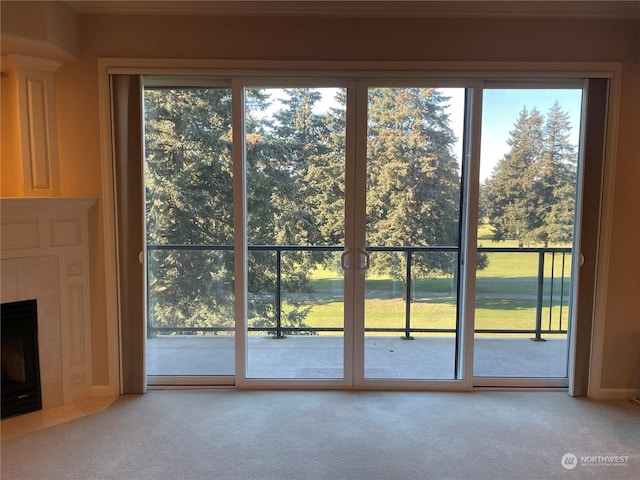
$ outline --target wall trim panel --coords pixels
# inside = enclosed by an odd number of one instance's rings
[[[59,192],[59,170],[56,120],[54,72],[62,63],[53,61],[13,55],[9,55],[16,68],[17,86],[20,117],[20,133],[22,152],[23,184],[23,193],[25,197],[44,196],[57,196]]]

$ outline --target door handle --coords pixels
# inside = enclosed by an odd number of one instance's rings
[[[349,251],[344,251],[341,256],[340,262],[342,270],[347,270],[351,268],[350,266],[351,252]]]
[[[358,249],[358,263],[357,270],[367,270],[370,265],[370,257],[368,252],[363,249]],[[344,251],[341,256],[340,262],[342,270],[349,270],[354,268],[351,265],[352,251]]]
[[[359,249],[359,265],[358,269],[361,270],[365,270],[369,269],[370,265],[370,255],[367,251],[363,249]]]

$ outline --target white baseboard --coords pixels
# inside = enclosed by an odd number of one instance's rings
[[[596,391],[590,393],[590,397],[594,399],[605,400],[617,400],[630,399],[636,396],[640,396],[640,390],[636,389],[620,389],[602,388]]]
[[[110,385],[95,385],[91,387],[91,396],[96,398],[111,397],[115,397],[119,396],[119,392]]]

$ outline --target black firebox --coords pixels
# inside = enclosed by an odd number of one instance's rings
[[[36,300],[23,301],[0,304],[1,330],[1,408],[0,412],[2,418],[42,409],[38,346],[38,333],[37,304]]]

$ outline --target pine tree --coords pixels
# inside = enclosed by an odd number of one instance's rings
[[[539,214],[540,200],[537,183],[538,179],[539,157],[544,145],[543,130],[544,118],[534,107],[530,114],[525,106],[517,120],[507,142],[511,149],[495,166],[491,176],[482,188],[483,195],[482,204],[492,226],[495,240],[517,239],[520,246],[536,239],[535,231],[543,224]]]
[[[270,146],[261,150],[261,154],[253,159],[248,174],[250,210],[253,204],[259,209],[260,215],[251,214],[249,224],[249,243],[264,245],[326,245],[329,229],[325,219],[334,212],[341,199],[332,196],[340,190],[339,184],[345,175],[341,172],[336,176],[336,153],[329,144],[336,133],[330,128],[339,124],[329,115],[320,116],[313,109],[323,96],[318,90],[309,88],[284,89],[279,109],[270,116],[261,118],[255,125],[262,144]],[[327,254],[303,251],[282,253],[282,288],[285,293],[294,293],[287,296],[288,310],[284,313],[283,324],[291,326],[301,326],[309,308],[304,306],[296,292],[310,292],[309,276],[316,264],[329,258]],[[276,272],[267,266],[274,263],[267,252],[260,254],[263,261],[256,264],[262,279],[271,279],[270,284],[275,288]],[[273,323],[273,315],[264,319],[255,314],[255,325]],[[330,226],[335,231],[342,231],[343,220]]]
[[[231,93],[229,89],[146,89],[145,94],[145,153],[147,243],[152,244],[202,245],[207,244],[232,244],[233,236],[231,134]],[[215,325],[231,325],[233,314],[232,257],[229,253],[198,251],[163,250],[149,253],[149,277],[150,323],[155,326],[172,326],[203,327]]]
[[[322,97],[318,90],[305,88],[287,89],[277,108],[270,101],[267,89],[246,89],[245,142],[247,169],[247,232],[249,245],[339,245],[344,244],[346,91],[338,90],[337,107],[319,115],[314,108]],[[455,245],[458,241],[460,182],[459,164],[451,151],[455,141],[445,109],[446,100],[437,90],[420,88],[380,89],[370,90],[368,156],[367,241],[369,245]],[[146,192],[148,244],[206,245],[211,244],[233,246],[233,188],[232,175],[231,90],[223,88],[145,90]],[[162,250],[150,254],[149,294],[151,301],[150,319],[153,325],[199,327],[218,325],[233,326],[233,254],[219,252]],[[251,251],[248,256],[249,326],[273,327],[275,318],[274,292],[277,278],[274,251]],[[286,251],[282,258],[282,285],[287,303],[283,325],[302,326],[309,309],[298,296],[286,293],[310,291],[309,274],[319,261],[329,265],[336,255]],[[415,255],[413,272],[416,277],[450,272],[454,258],[450,253]],[[373,268],[378,272],[404,278],[404,255],[381,255]]]
[[[567,243],[572,241],[575,210],[575,201],[577,169],[577,155],[574,147],[569,140],[571,128],[568,114],[562,111],[557,100],[547,114],[545,129],[545,145],[541,162],[540,180],[542,187],[543,203],[539,215],[544,218],[544,223],[536,237],[546,245],[550,242],[559,243]]]
[[[434,89],[420,88],[372,88],[369,93],[367,163],[367,244],[381,246],[449,246],[458,244],[459,230],[460,174],[458,164],[452,150],[455,140],[444,105],[447,99]],[[450,272],[453,259],[449,253],[416,254],[413,271],[416,277]],[[373,271],[404,280],[404,254],[376,255],[377,261],[372,263]]]
[[[546,246],[551,242],[569,242],[572,238],[574,218],[577,159],[575,148],[570,142],[570,127],[568,114],[563,112],[556,100],[545,119],[535,108],[529,113],[525,106],[516,122],[508,140],[510,150],[497,164],[491,176],[481,187],[481,210],[486,213],[492,226],[495,240],[516,239],[521,247],[526,243],[536,243]]]
[[[320,243],[327,245],[344,245],[345,199],[346,127],[346,90],[340,88],[336,94],[335,100],[338,105],[319,115],[321,127],[317,132],[318,137],[316,141],[323,147],[308,165],[303,183],[303,193],[307,200],[316,224]],[[331,255],[326,255],[325,260],[330,262]]]

